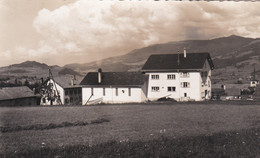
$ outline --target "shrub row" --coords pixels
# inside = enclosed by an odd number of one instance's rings
[[[0,127],[0,130],[2,133],[13,132],[27,130],[45,130],[59,128],[65,127],[78,126],[85,126],[91,124],[99,124],[105,122],[109,122],[109,120],[104,118],[99,118],[95,120],[91,120],[90,122],[86,121],[67,122],[63,122],[59,124],[49,123],[51,124],[37,124],[33,125],[21,126],[6,127]]]

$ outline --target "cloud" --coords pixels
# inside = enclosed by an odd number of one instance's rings
[[[124,54],[134,49],[140,48],[151,44],[182,40],[195,39],[211,39],[216,37],[227,36],[233,34],[249,37],[260,37],[260,10],[259,12],[260,3],[244,2],[179,2],[173,1],[167,2],[163,1],[159,2],[151,1],[126,2],[114,1],[95,1],[79,0],[74,3],[62,6],[54,10],[41,9],[33,22],[33,27],[42,38],[35,48],[26,48],[23,52],[33,58],[44,61],[61,64],[76,62],[87,62],[113,56]]]

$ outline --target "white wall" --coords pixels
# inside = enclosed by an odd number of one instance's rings
[[[210,66],[208,62],[205,62],[205,63],[204,67],[200,70],[196,70],[199,72],[189,72],[189,77],[184,77],[181,72],[155,72],[145,73],[150,76],[149,77],[147,97],[150,100],[156,100],[162,97],[169,97],[179,101],[188,99],[192,100],[199,101],[206,99],[210,99],[211,95],[211,71]],[[181,86],[182,82],[188,82],[190,86],[185,88]],[[168,87],[176,87],[175,92],[170,92],[168,91]],[[175,75],[175,79],[168,79],[166,75],[170,75],[171,74]],[[201,77],[201,72],[199,71],[207,72],[207,76],[205,77]],[[159,79],[152,79],[151,75],[159,75]],[[155,86],[159,87],[159,91],[152,91],[152,87],[156,87]],[[207,90],[208,94],[205,98],[205,90]],[[187,95],[186,99],[184,96],[185,92]]]
[[[103,87],[97,88],[98,87],[93,87],[93,97],[92,95],[91,97],[92,89],[91,87],[83,87],[82,90],[82,104],[85,105],[90,97],[89,103],[90,102],[94,102],[92,101],[98,100],[102,101],[104,103],[124,103],[137,102],[141,102],[145,101],[145,98],[143,98],[144,94],[143,90],[140,88],[130,88],[131,94],[129,97],[129,88],[126,87],[118,88],[118,95],[116,95],[116,88],[114,87],[106,87],[105,90],[105,96],[103,93]]]
[[[148,99],[151,100],[155,100],[162,97],[169,97],[178,100],[183,97],[184,97],[184,93],[187,93],[187,97],[191,99],[198,100],[200,100],[200,73],[198,72],[191,72],[189,73],[189,77],[181,77],[181,73],[175,72],[166,72],[164,73],[149,73],[148,93]],[[181,82],[190,82],[189,87],[185,88],[181,87]],[[156,92],[152,91],[152,87],[155,87],[153,86],[158,86],[160,91]],[[167,77],[168,73],[169,75],[171,74],[175,75],[175,79],[168,79]],[[175,87],[175,91],[174,92],[170,92],[168,91],[168,87]],[[151,76],[154,75],[159,75],[159,79],[152,79]]]

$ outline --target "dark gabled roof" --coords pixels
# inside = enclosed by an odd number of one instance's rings
[[[148,79],[148,76],[147,76],[140,72],[102,72],[102,82],[100,83],[98,83],[98,72],[89,72],[81,82],[80,85],[84,85],[107,86],[140,86],[144,84]]]
[[[21,86],[23,87],[10,87],[0,88],[0,100],[9,100],[14,99],[21,98],[36,97],[33,92],[32,90],[25,86]]]
[[[74,88],[81,87],[80,85],[79,87],[79,82],[81,82],[77,79],[75,80],[74,78],[74,85],[71,84],[72,80],[72,77],[64,76],[60,77],[56,77],[51,80],[53,80],[60,86],[63,88]],[[51,78],[47,78],[42,84],[42,85],[46,85],[47,83],[50,79]]]
[[[209,53],[187,53],[186,57],[185,59],[183,54],[170,54],[152,55],[150,56],[147,61],[144,65],[142,69],[142,71],[158,71],[177,70],[187,70],[202,69],[207,59],[212,70],[213,68],[214,70],[214,66],[211,58]]]
[[[66,76],[62,77],[56,77],[55,76],[54,81],[58,84],[63,88],[69,88],[80,87],[79,85],[80,81],[79,80],[75,80],[74,78],[74,85],[71,84],[72,80],[72,77],[69,77]]]

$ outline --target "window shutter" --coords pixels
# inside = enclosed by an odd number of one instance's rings
[[[181,87],[183,87],[183,82],[181,82]]]
[[[188,81],[187,83],[187,87],[190,87],[190,83]]]

